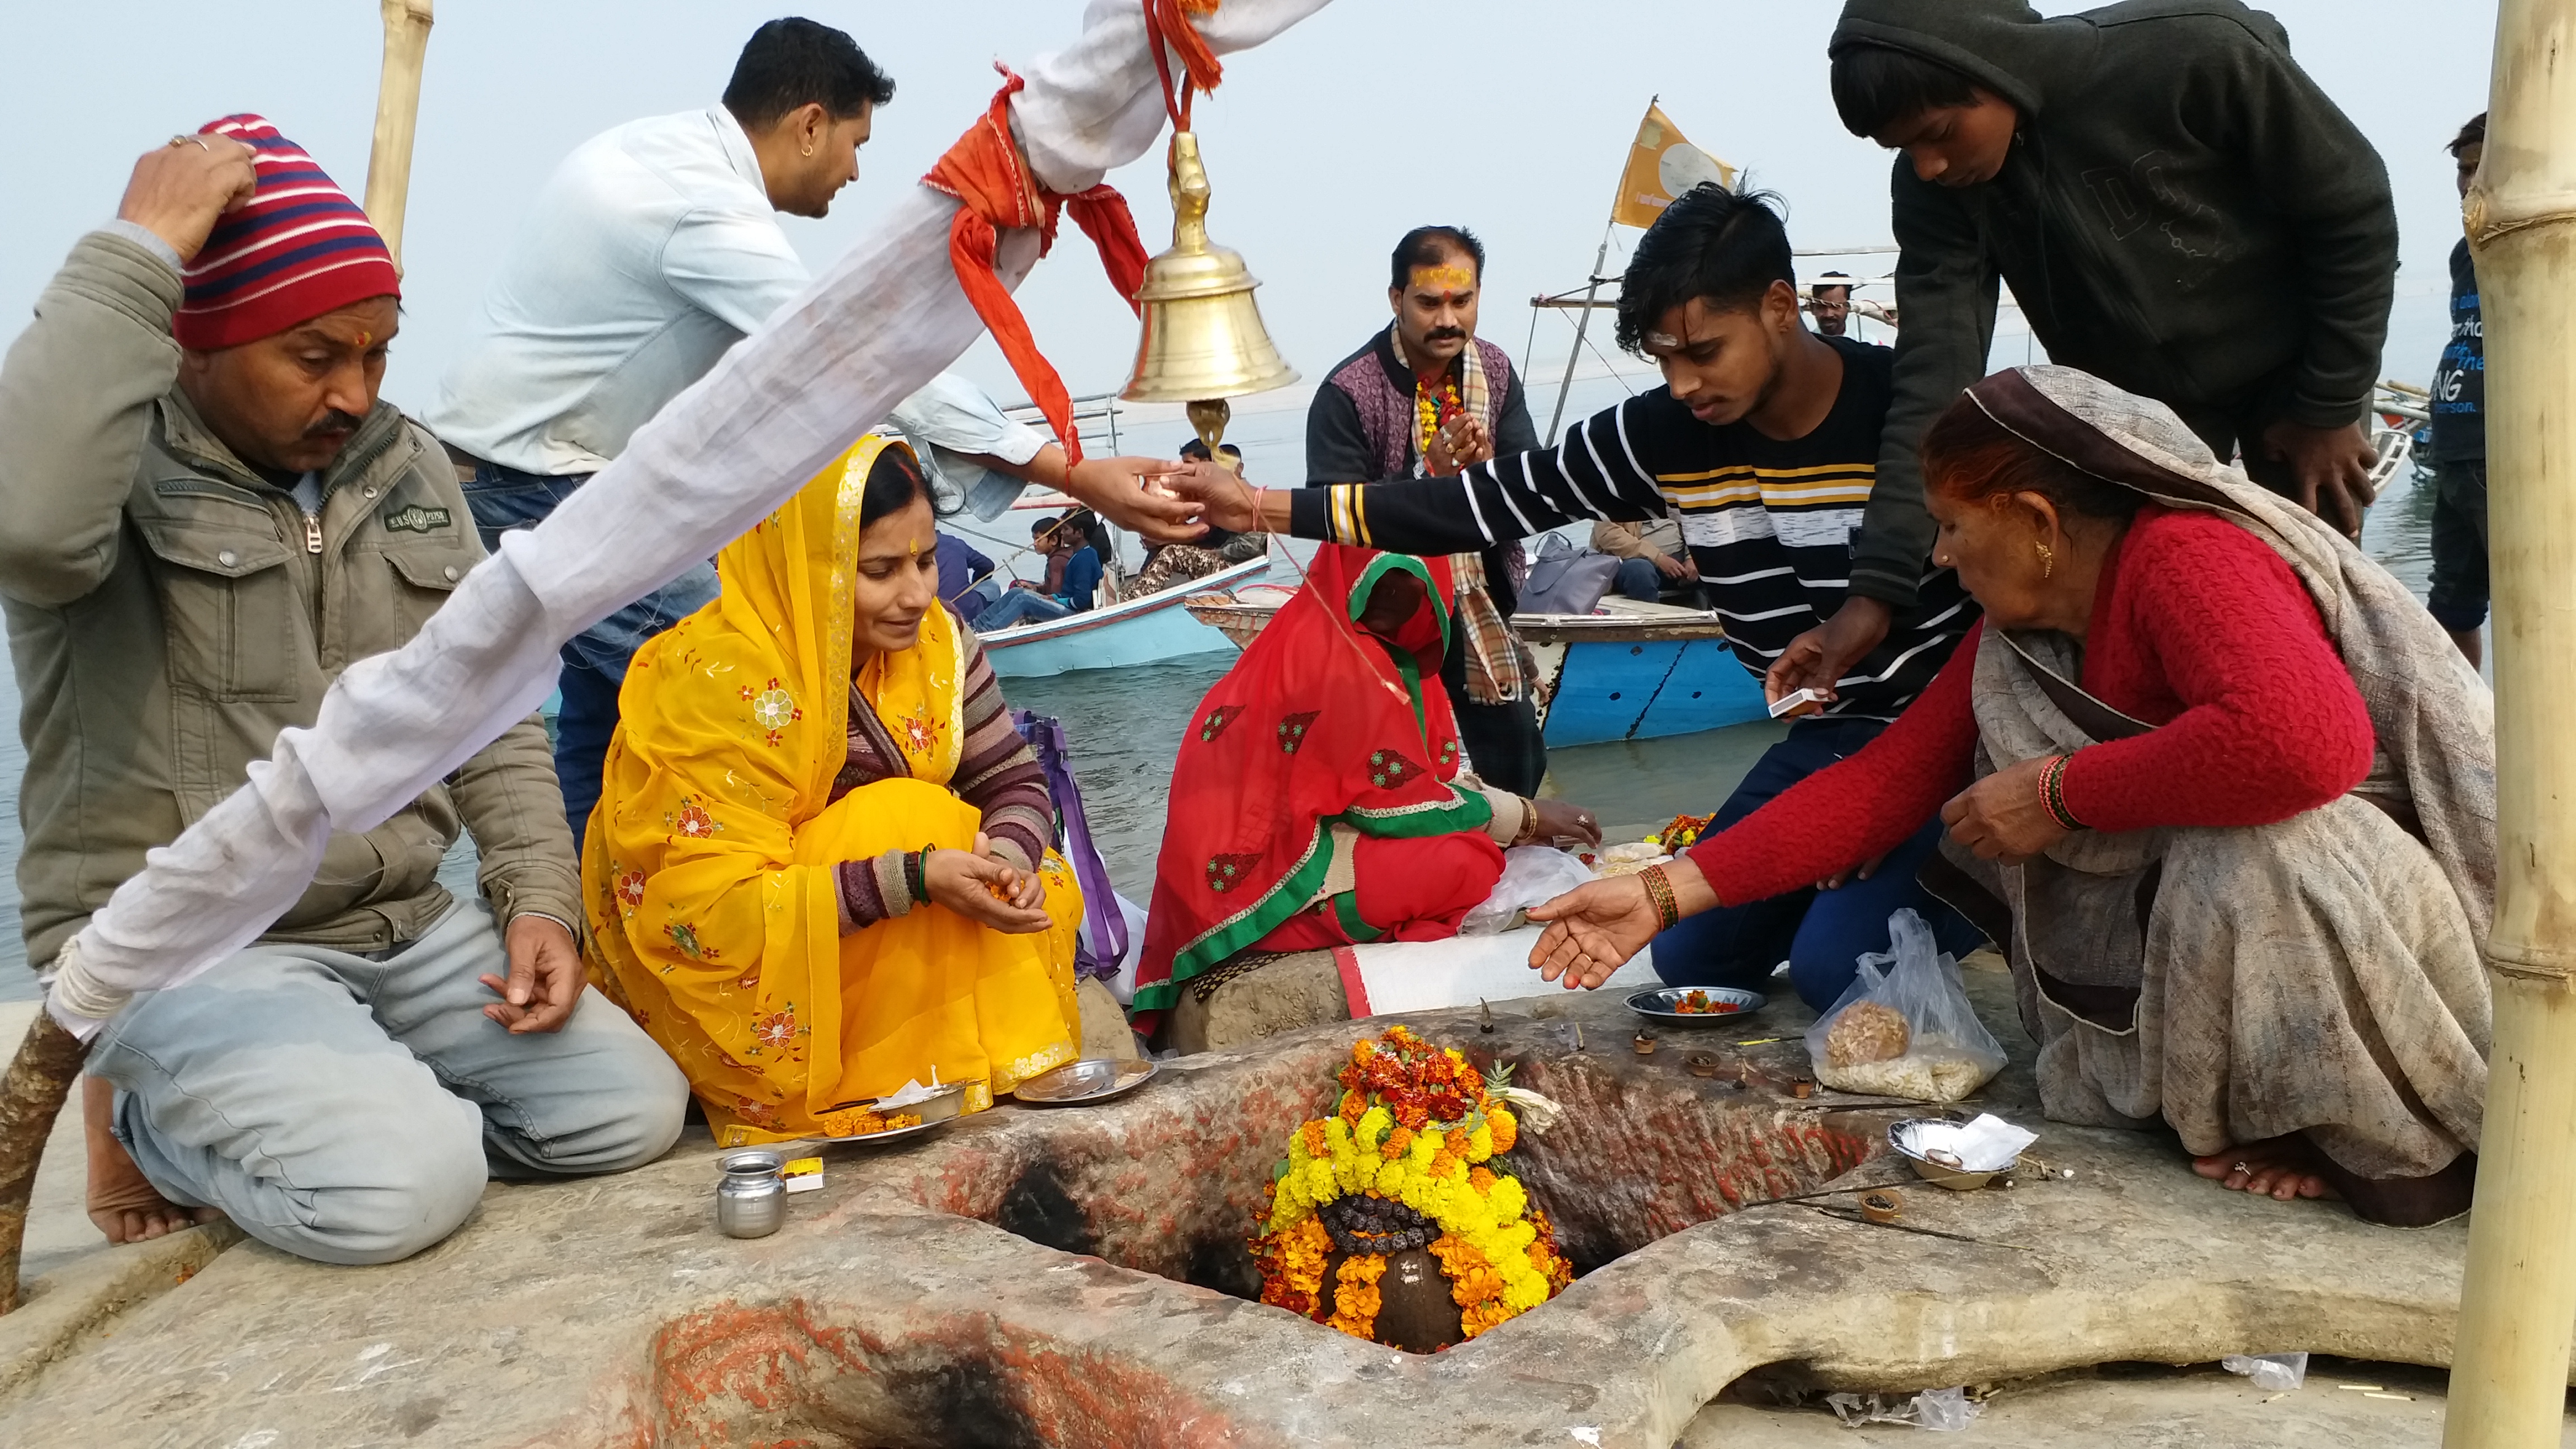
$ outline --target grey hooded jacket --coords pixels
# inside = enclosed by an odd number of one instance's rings
[[[2372,145],[2291,58],[2286,33],[2273,17],[2229,0],[2139,0],[2043,21],[2023,0],[1849,0],[1830,48],[1868,42],[1910,52],[1963,74],[2022,113],[2010,160],[1992,181],[1956,189],[1919,180],[1902,156],[1893,167],[1891,220],[1900,251],[1894,391],[1873,495],[1852,564],[1854,592],[1909,604],[1932,538],[1915,450],[1927,426],[1985,371],[2001,279],[2008,283],[2050,358],[2170,405],[2222,450],[2249,416],[2336,427],[2362,417],[2376,379],[2397,268],[2397,228],[2386,170]]]

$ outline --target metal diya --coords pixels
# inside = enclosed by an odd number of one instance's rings
[[[1899,1121],[1888,1126],[1887,1139],[1891,1149],[1908,1163],[1919,1177],[1940,1187],[1962,1192],[1982,1189],[1998,1178],[2010,1175],[2020,1166],[2020,1157],[2003,1167],[1982,1171],[1967,1170],[1961,1159],[1949,1152],[1937,1149],[1919,1152],[1909,1145],[1907,1129],[1920,1125],[1959,1126],[1941,1117]]]
[[[1668,1026],[1699,1027],[1736,1023],[1754,1016],[1767,1005],[1767,996],[1755,991],[1718,987],[1671,987],[1637,992],[1625,998],[1627,1007],[1639,1016]],[[1679,1012],[1677,1005],[1695,991],[1712,1003],[1730,1005],[1735,1009],[1692,1013]]]
[[[1085,1105],[1113,1098],[1135,1089],[1156,1075],[1159,1067],[1152,1059],[1086,1059],[1073,1062],[1022,1082],[1013,1093],[1021,1103],[1046,1106]]]

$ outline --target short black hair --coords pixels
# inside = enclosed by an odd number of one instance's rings
[[[2472,146],[2482,146],[2486,136],[2488,113],[2482,112],[2462,125],[2455,137],[2446,145],[2446,149],[2456,160],[2462,151]]]
[[[762,24],[745,44],[721,101],[746,130],[763,130],[805,104],[818,103],[835,119],[847,119],[892,101],[895,83],[872,62],[846,32],[800,17],[785,17]]]
[[[1213,461],[1213,457],[1206,443],[1201,439],[1194,436],[1180,446],[1179,455],[1184,458],[1208,461]],[[1221,443],[1216,451],[1239,460],[1243,457],[1240,447],[1231,443]]]
[[[1853,135],[1872,139],[1933,109],[1973,104],[1975,99],[1970,76],[1903,50],[1856,41],[1837,49],[1831,57],[1830,89],[1840,120]]]
[[[1418,227],[1405,234],[1394,250],[1391,261],[1391,289],[1401,291],[1407,284],[1411,271],[1417,267],[1435,265],[1443,256],[1462,253],[1472,260],[1479,283],[1486,257],[1481,241],[1468,229],[1456,226],[1436,225]]]
[[[1643,356],[1645,336],[1669,310],[1697,299],[1722,310],[1748,310],[1757,306],[1776,281],[1796,285],[1790,244],[1774,193],[1737,193],[1713,182],[1702,182],[1669,204],[1639,240],[1622,278],[1616,313],[1616,340],[1625,351]]]
[[[938,499],[909,449],[889,445],[881,450],[869,469],[861,494],[860,523],[863,529],[910,506],[917,497],[929,501],[935,519],[943,514]]]

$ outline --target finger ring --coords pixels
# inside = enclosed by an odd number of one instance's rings
[[[2238,1174],[2250,1174],[2250,1168],[2247,1162],[2240,1160],[2233,1164],[2232,1172]]]

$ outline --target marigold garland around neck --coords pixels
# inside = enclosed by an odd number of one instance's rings
[[[1251,1246],[1263,1280],[1261,1300],[1374,1342],[1385,1297],[1380,1283],[1392,1254],[1426,1250],[1436,1261],[1459,1313],[1459,1338],[1471,1339],[1560,1293],[1573,1279],[1550,1223],[1500,1161],[1520,1137],[1517,1118],[1458,1051],[1437,1047],[1398,1026],[1356,1044],[1337,1078],[1345,1090],[1333,1115],[1300,1124],[1273,1179],[1271,1214]]]

